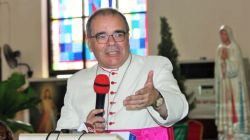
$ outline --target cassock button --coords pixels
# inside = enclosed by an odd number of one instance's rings
[[[110,94],[116,94],[116,92],[112,91],[111,90]]]
[[[111,72],[112,75],[118,74],[115,72]]]
[[[115,114],[115,112],[109,112],[109,115],[111,115]]]
[[[112,81],[111,82],[112,86],[113,85],[117,83],[118,82]]]
[[[110,104],[112,105],[116,103],[117,102],[111,101]]]
[[[109,122],[109,125],[111,125],[115,124],[115,122]]]

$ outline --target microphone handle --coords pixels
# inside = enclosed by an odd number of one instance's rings
[[[105,99],[105,95],[107,94],[98,94],[97,92],[96,97],[96,104],[95,109],[104,109]],[[100,114],[96,114],[96,116],[103,116],[104,113],[98,113]]]

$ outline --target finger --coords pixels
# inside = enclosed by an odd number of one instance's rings
[[[101,133],[105,132],[105,127],[103,128],[95,128],[95,132],[97,133]]]
[[[135,95],[142,95],[147,93],[145,92],[147,92],[145,88],[144,88],[142,89],[141,89],[135,92]]]
[[[96,109],[92,111],[92,115],[96,116],[97,114],[105,112],[104,111],[104,109]]]
[[[102,122],[102,120],[103,122],[102,117],[98,116],[97,117],[95,116],[91,118],[88,118],[86,122],[93,125],[98,122]]]
[[[105,121],[105,119],[103,117],[99,116],[95,117],[94,121],[95,119],[94,123],[104,123]]]
[[[127,101],[132,101],[135,100],[133,101],[142,100],[144,99],[144,95],[138,94],[137,95],[133,95],[129,96],[124,100]]]
[[[123,104],[125,107],[130,106],[136,106],[135,108],[138,106],[136,105],[142,106],[146,106],[147,101],[145,100],[148,99],[143,96],[145,95],[141,96],[143,95],[133,95],[127,98],[123,101]]]
[[[149,88],[153,87],[153,71],[151,70],[148,74],[147,80],[146,81],[144,85],[144,87],[151,87]]]
[[[95,123],[95,128],[98,129],[104,129],[105,128],[105,124],[103,123]]]
[[[94,125],[95,129],[105,129],[105,121],[101,121],[99,122],[95,122]]]
[[[145,104],[145,100],[128,100],[124,101],[124,103],[125,106],[132,105],[140,105]]]
[[[146,107],[142,104],[138,104],[134,105],[127,105],[126,108],[128,110],[136,110],[145,108]]]
[[[94,123],[94,127],[96,132],[99,133],[106,131],[105,130],[105,121],[102,121]]]
[[[97,123],[104,123],[105,121],[106,120],[102,117],[98,116],[99,117],[94,117],[86,121],[88,123],[92,125],[95,125]]]
[[[99,117],[96,117],[96,113],[97,114],[104,112],[104,110],[102,109],[95,109],[91,110],[87,117],[87,122],[91,124],[92,124],[97,120],[95,119]]]

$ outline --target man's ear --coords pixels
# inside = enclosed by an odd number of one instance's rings
[[[91,38],[90,38],[86,35],[85,41],[86,39],[88,46],[88,47],[91,53],[92,51],[93,53],[92,44]]]
[[[130,37],[130,33],[128,31],[127,35],[128,41]]]

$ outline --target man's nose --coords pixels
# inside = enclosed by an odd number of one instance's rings
[[[108,43],[111,44],[115,43],[115,39],[114,39],[113,35],[109,35],[108,39]]]

